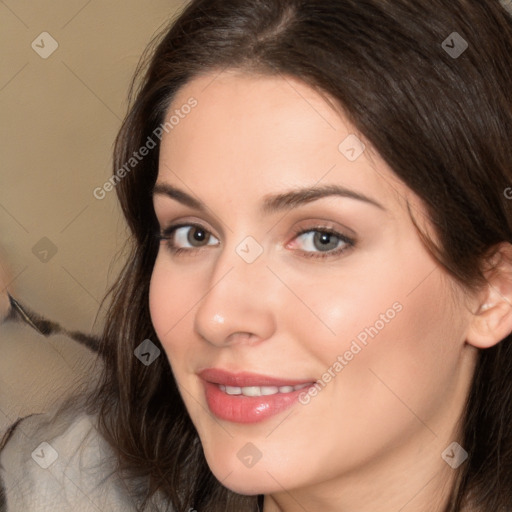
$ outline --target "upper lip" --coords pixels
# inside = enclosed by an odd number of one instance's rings
[[[198,372],[199,377],[206,381],[211,383],[237,387],[266,386],[274,386],[278,387],[289,386],[294,386],[304,384],[310,384],[315,381],[309,380],[304,380],[277,378],[248,372],[242,372],[234,373],[218,368],[208,368]]]

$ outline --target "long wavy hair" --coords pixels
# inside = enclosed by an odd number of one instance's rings
[[[295,77],[335,101],[355,127],[365,136],[393,171],[424,202],[437,239],[435,243],[416,226],[428,250],[465,290],[476,290],[485,284],[484,263],[500,241],[512,243],[512,202],[503,194],[512,181],[512,18],[498,0],[192,0],[148,47],[132,82],[128,112],[116,140],[114,154],[115,189],[130,232],[126,262],[109,294],[108,313],[98,352],[105,365],[100,381],[88,399],[88,410],[98,415],[100,430],[117,455],[119,470],[126,482],[144,482],[131,488],[140,510],[146,510],[153,496],[161,494],[174,511],[240,512],[257,510],[262,496],[240,496],[223,487],[208,469],[197,433],[185,409],[166,357],[160,357],[147,367],[133,353],[143,340],[149,339],[164,352],[151,323],[148,301],[149,282],[159,245],[154,233],[158,226],[150,195],[158,173],[159,140],[153,134],[165,121],[166,111],[179,89],[198,75],[232,69],[266,75]],[[495,512],[512,506],[512,339],[510,335],[492,348],[481,350],[461,423],[462,443],[470,456],[460,468],[445,512],[462,511],[469,496],[482,512]],[[157,145],[131,169],[125,165],[152,135]],[[450,51],[455,31],[469,44],[460,56]]]

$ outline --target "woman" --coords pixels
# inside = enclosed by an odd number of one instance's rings
[[[512,181],[512,17],[496,0],[412,1],[192,0],[158,44],[117,139],[112,181],[133,236],[133,250],[115,288],[99,353],[105,364],[102,381],[87,403],[87,412],[116,456],[117,468],[139,509],[218,511],[495,511],[512,509],[512,346],[512,214],[508,191]]]

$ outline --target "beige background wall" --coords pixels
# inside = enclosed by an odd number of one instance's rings
[[[0,0],[0,45],[2,56],[0,72],[0,144],[2,157],[0,171],[0,259],[7,271],[8,290],[31,309],[71,330],[98,332],[101,327],[101,317],[94,323],[101,299],[119,267],[113,260],[126,238],[125,228],[112,191],[102,200],[95,199],[92,192],[110,176],[112,144],[125,112],[129,82],[142,51],[151,38],[186,2],[176,0],[124,1],[76,0],[37,2],[22,0]],[[49,340],[23,329],[0,325],[0,424],[20,413],[50,403],[54,393],[65,388],[67,380],[72,377],[76,358],[87,356],[87,352],[62,340]],[[66,357],[59,355],[58,343],[65,347]],[[56,43],[58,48],[44,59]]]

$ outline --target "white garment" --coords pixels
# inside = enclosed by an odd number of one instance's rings
[[[3,509],[0,501],[0,512],[135,512],[137,509],[129,491],[114,471],[115,463],[112,451],[104,439],[99,434],[95,426],[95,417],[83,413],[73,416],[69,411],[63,415],[54,417],[46,414],[38,414],[23,419],[16,427],[0,454],[0,487],[3,483],[6,504]],[[161,497],[155,496],[150,510],[166,511],[167,507]]]

